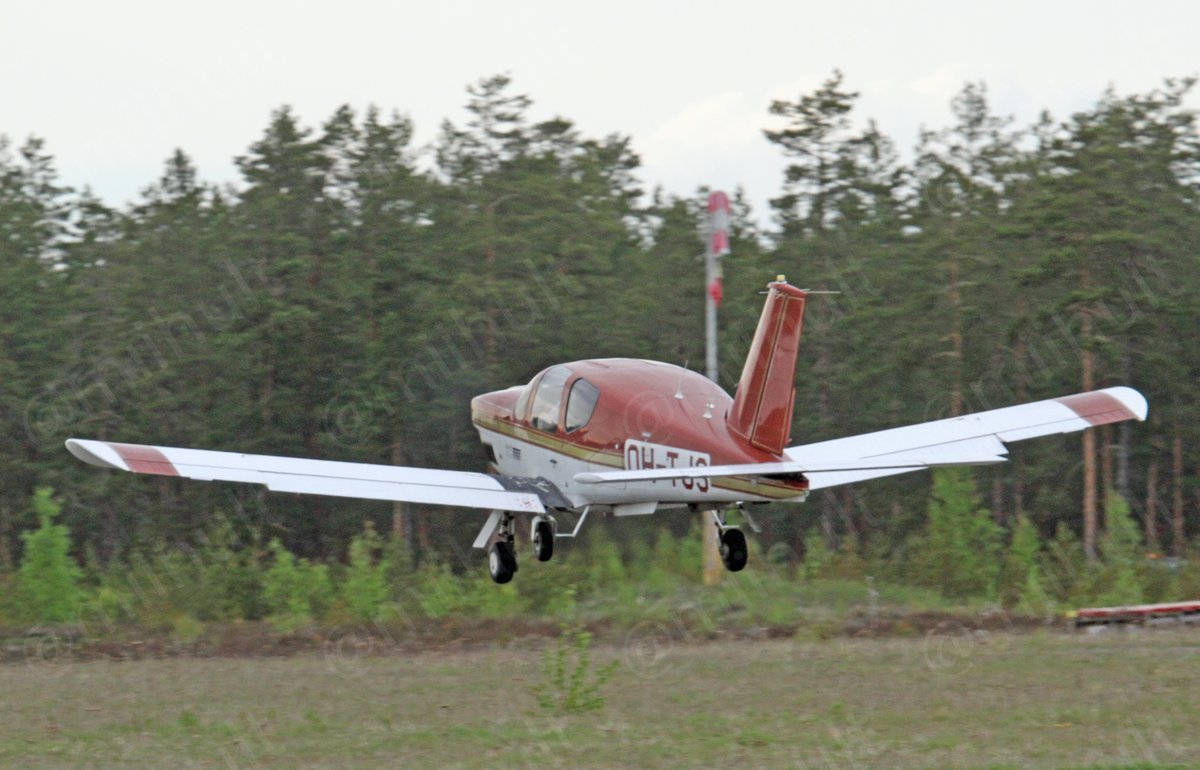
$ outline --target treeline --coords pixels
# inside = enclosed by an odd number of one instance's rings
[[[703,359],[702,191],[683,198],[645,189],[631,137],[586,137],[567,118],[533,121],[530,102],[503,76],[470,87],[466,124],[445,123],[431,148],[416,148],[405,116],[343,107],[314,129],[285,106],[237,162],[243,179],[230,189],[201,181],[185,152],[177,151],[137,202],[119,210],[62,185],[44,143],[0,141],[0,569],[17,570],[37,486],[54,487],[79,561],[104,565],[203,542],[219,520],[237,543],[264,549],[274,539],[303,559],[343,561],[367,520],[380,533],[399,531],[426,562],[457,560],[478,528],[478,514],[322,498],[270,496],[256,488],[131,477],[84,467],[61,447],[72,436],[372,462],[480,469],[483,460],[465,406],[476,393],[522,382],[552,362],[612,355],[646,357],[699,367]],[[1057,535],[1096,557],[1120,505],[1131,507],[1139,549],[1183,556],[1200,526],[1200,467],[1195,389],[1200,362],[1196,291],[1200,281],[1200,131],[1183,103],[1193,81],[1171,80],[1147,95],[1103,94],[1090,111],[1021,127],[991,111],[983,84],[969,84],[953,99],[953,124],[924,132],[909,164],[875,125],[853,115],[857,98],[836,71],[817,91],[769,105],[778,128],[765,133],[788,163],[767,227],[737,194],[721,326],[722,385],[735,384],[768,280],[781,273],[797,284],[841,293],[812,298],[802,350],[793,440],[801,443],[1116,384],[1137,386],[1151,401],[1150,421],[1014,446],[1012,463],[968,474],[994,527],[996,570],[1023,525],[1037,544]],[[907,476],[814,495],[809,505],[763,514],[764,545],[801,554],[815,547],[906,565],[931,531],[930,478]],[[666,525],[684,533],[691,521],[668,517],[611,531],[626,553]]]

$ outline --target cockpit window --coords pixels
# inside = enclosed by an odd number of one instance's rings
[[[598,389],[588,381],[580,378],[572,385],[568,398],[565,425],[566,432],[574,431],[586,425],[590,419],[595,408],[600,394]]]
[[[537,378],[535,376],[534,380],[529,383],[522,391],[514,408],[513,413],[514,419],[521,420],[524,418],[530,397]]]
[[[530,422],[535,429],[553,433],[557,427],[564,386],[571,373],[570,369],[564,366],[556,366],[547,370],[542,377],[533,400]]]

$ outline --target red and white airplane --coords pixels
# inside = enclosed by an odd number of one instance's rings
[[[794,378],[807,292],[780,280],[769,284],[765,305],[734,397],[700,374],[670,364],[634,359],[593,359],[552,366],[524,385],[476,396],[470,412],[494,473],[427,469],[70,439],[65,444],[76,457],[90,464],[139,473],[262,484],[274,491],[478,508],[492,511],[473,545],[487,551],[491,578],[506,584],[518,568],[514,546],[517,515],[531,515],[531,538],[537,559],[550,560],[556,537],[575,537],[589,511],[629,516],[682,507],[712,511],[719,530],[722,561],[731,572],[743,569],[748,553],[744,532],[726,523],[723,511],[758,502],[801,502],[813,490],[940,466],[996,463],[1006,460],[1006,443],[1147,416],[1147,401],[1136,389],[1117,387],[827,441],[788,447],[795,393]],[[559,533],[555,516],[569,511],[579,516],[573,532]]]

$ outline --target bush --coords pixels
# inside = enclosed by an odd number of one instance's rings
[[[455,574],[449,565],[430,560],[409,576],[410,595],[421,615],[427,618],[438,619],[466,613],[472,605],[464,581]]]
[[[626,567],[619,548],[604,527],[598,525],[590,535],[591,540],[588,544],[585,570],[586,578],[585,594],[596,590],[605,591],[610,587],[624,583],[627,579]]]
[[[1037,530],[1027,516],[1021,514],[1018,518],[1009,547],[1005,555],[1000,577],[999,596],[1001,603],[1008,608],[1019,606],[1035,610],[1045,606],[1048,598],[1045,591],[1038,560],[1041,543]]]
[[[813,580],[827,576],[833,560],[833,551],[828,547],[825,537],[816,527],[812,527],[806,533],[803,540],[804,550],[803,572],[806,579]]]
[[[591,659],[592,636],[579,622],[563,624],[554,646],[545,652],[543,659],[544,681],[533,688],[538,705],[545,710],[558,713],[575,713],[600,709],[606,701],[599,691],[611,678],[620,662],[615,659],[594,671]],[[575,587],[570,586],[565,590],[561,605],[566,608],[574,607]]]
[[[39,529],[21,534],[25,548],[17,576],[17,600],[16,612],[22,619],[40,622],[64,622],[78,619],[84,596],[78,584],[83,572],[69,555],[70,541],[68,528],[54,523],[54,519],[61,513],[61,506],[53,498],[51,488],[38,488],[33,499],[33,509],[39,520]]]
[[[263,580],[263,598],[270,614],[268,619],[276,628],[286,631],[293,631],[321,618],[330,607],[334,594],[327,567],[323,565],[314,565],[303,559],[296,559],[276,538],[268,545],[274,559]]]
[[[265,613],[262,594],[262,573],[252,547],[240,547],[233,528],[224,517],[217,519],[203,538],[204,544],[196,553],[202,588],[201,598],[195,611],[199,620],[232,620],[261,618]]]
[[[347,609],[355,620],[366,621],[382,619],[388,609],[390,596],[387,577],[389,569],[386,562],[375,563],[373,554],[381,548],[381,542],[369,519],[362,534],[352,539],[349,551],[349,562],[341,592]]]
[[[1071,604],[1080,599],[1080,594],[1086,592],[1087,582],[1084,577],[1085,573],[1085,560],[1079,540],[1067,525],[1060,521],[1056,527],[1055,536],[1048,544],[1041,556],[1042,572],[1046,579],[1045,586],[1050,597],[1059,602]]]
[[[833,558],[830,572],[831,576],[847,580],[864,580],[867,574],[867,561],[862,557],[860,542],[855,532],[850,532],[845,537]]]

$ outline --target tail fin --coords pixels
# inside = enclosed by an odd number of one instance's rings
[[[776,454],[781,454],[789,439],[795,394],[794,382],[796,361],[799,349],[806,292],[781,281],[769,283],[767,299],[738,386],[728,419],[729,427],[755,447]]]

